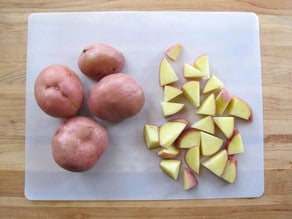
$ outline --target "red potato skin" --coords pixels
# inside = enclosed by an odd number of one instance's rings
[[[221,98],[225,100],[225,102],[229,103],[232,99],[232,97],[227,90],[223,88],[218,95],[218,96],[220,95],[223,97]]]
[[[82,84],[80,80],[76,74],[72,70],[67,67],[63,65],[56,65],[51,65],[43,69],[38,76],[35,82],[34,87],[34,93],[36,101],[38,105],[44,112],[53,117],[61,118],[65,118],[74,116],[79,110],[82,104],[84,96],[84,92]]]
[[[78,61],[78,65],[81,71],[87,76],[95,80],[99,80],[104,77],[110,74],[121,72],[125,64],[125,59],[123,53],[118,50],[108,45],[101,43],[95,43],[97,44],[92,44],[85,47],[82,51],[79,57]]]
[[[102,79],[94,86],[89,95],[88,102],[88,106],[91,113],[101,119],[111,122],[116,123],[133,116],[140,112],[145,102],[145,98],[143,89],[141,88],[135,80],[128,75],[123,73],[117,73],[106,76]]]
[[[228,161],[235,163],[236,167],[237,165],[237,160],[235,156],[236,155],[228,155]]]
[[[183,168],[183,172],[185,176],[187,179],[188,183],[188,187],[184,188],[186,190],[190,190],[192,188],[197,186],[198,185],[198,181],[194,174],[193,173],[189,168],[185,167]]]
[[[87,117],[79,116],[67,120],[63,123],[59,127],[54,136],[52,142],[52,154],[55,161],[59,166],[66,170],[74,172],[82,172],[88,170],[94,166],[104,152],[107,146],[108,142],[108,134],[105,128],[94,120]]]

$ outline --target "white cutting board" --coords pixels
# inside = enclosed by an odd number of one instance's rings
[[[150,200],[183,199],[259,197],[263,194],[264,188],[262,99],[260,53],[259,36],[259,25],[257,15],[250,13],[218,12],[99,12],[97,13],[39,13],[30,15],[28,22],[27,71],[26,111],[26,139],[25,154],[26,158],[25,195],[30,200]],[[253,123],[237,122],[236,127],[241,131],[245,147],[245,153],[238,155],[238,175],[235,184],[228,184],[202,167],[198,177],[199,185],[193,190],[183,191],[182,174],[177,181],[172,180],[159,169],[160,160],[155,154],[157,150],[147,150],[143,138],[143,124],[148,123],[160,124],[165,121],[161,113],[160,102],[162,98],[162,90],[158,84],[158,68],[166,48],[178,41],[185,46],[179,61],[170,63],[180,76],[184,62],[192,64],[193,60],[200,55],[205,53],[209,55],[211,72],[221,79],[229,92],[246,100],[253,108],[254,118]],[[86,88],[86,96],[94,83],[81,73],[77,65],[78,56],[85,45],[97,42],[103,42],[111,45],[122,51],[126,58],[125,72],[135,78],[145,91],[146,101],[144,108],[139,114],[118,124],[102,123],[108,128],[110,139],[108,149],[93,169],[83,173],[71,173],[58,167],[51,156],[51,139],[62,120],[49,117],[40,110],[36,104],[33,92],[33,84],[38,74],[45,66],[57,63],[66,65],[74,70],[80,77]],[[199,119],[193,111],[176,116],[188,118],[191,123]],[[90,116],[85,103],[80,114]]]

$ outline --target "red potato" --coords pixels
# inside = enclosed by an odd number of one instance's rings
[[[75,172],[80,172],[88,170],[94,166],[107,147],[108,141],[108,134],[105,128],[101,125],[92,119],[82,116],[78,116],[67,120],[61,124],[54,136],[52,142],[52,154],[54,159],[58,165],[64,169]]]
[[[75,115],[79,110],[82,104],[84,96],[84,92],[82,84],[80,80],[76,74],[72,70],[67,67],[63,65],[56,65],[51,65],[43,69],[38,76],[35,82],[34,87],[34,93],[36,101],[39,106],[44,112],[53,117],[62,118],[71,117]]]
[[[107,121],[116,123],[135,115],[140,112],[145,102],[145,98],[143,90],[138,84],[135,80],[128,75],[123,73],[118,73],[116,74],[112,74],[107,76],[102,79],[94,86],[89,95],[88,102],[88,106],[91,113],[99,118]]]
[[[89,77],[95,80],[99,80],[105,76],[115,73],[121,72],[125,64],[125,59],[122,53],[118,50],[108,45],[100,43],[95,43],[97,44],[92,44],[85,47],[82,51],[79,57],[78,64],[81,71],[82,72]]]

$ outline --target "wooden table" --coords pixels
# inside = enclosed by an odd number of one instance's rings
[[[22,1],[0,0],[0,43],[1,47],[0,60],[0,218],[117,218],[188,218],[201,217],[224,218],[228,217],[255,218],[292,218],[292,91],[291,87],[292,83],[292,0],[286,0],[232,0],[193,1],[183,0],[163,0],[134,1],[128,0],[106,1],[62,1],[52,0],[42,1],[36,0]],[[264,117],[265,167],[265,193],[261,198],[251,199],[229,199],[173,201],[137,201],[57,202],[36,202],[28,201],[24,196],[24,183],[25,93],[26,59],[27,19],[29,14],[33,12],[80,11],[99,11],[102,10],[183,10],[194,11],[198,10],[213,11],[251,11],[259,14],[260,27],[262,66]]]

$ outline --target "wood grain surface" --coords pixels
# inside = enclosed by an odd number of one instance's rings
[[[227,218],[231,217],[242,218],[292,218],[292,73],[292,0],[214,0],[210,1],[174,0],[135,0],[98,0],[94,1],[70,0],[63,1],[55,0],[0,0],[0,150],[0,218],[142,218]],[[103,11],[108,10],[156,10],[211,11],[248,11],[255,12],[259,17],[260,27],[262,70],[264,117],[264,130],[265,180],[265,193],[261,198],[251,199],[228,199],[169,201],[117,201],[75,202],[43,202],[28,201],[24,196],[24,176],[25,103],[26,50],[27,36],[27,18],[32,12]]]

